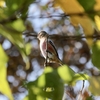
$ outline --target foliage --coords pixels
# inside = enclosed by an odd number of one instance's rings
[[[6,79],[6,75],[7,73],[6,72],[7,68],[6,63],[7,65],[8,58],[4,51],[3,50],[2,46],[0,44],[0,80],[1,78],[0,85],[0,90],[4,95],[8,96],[10,100],[13,100],[13,98],[10,88]]]
[[[89,81],[91,85],[89,87],[91,91],[92,94],[96,95],[100,95],[100,90],[99,92],[100,84],[99,86],[100,78],[99,76],[97,77],[92,76],[89,80]]]
[[[74,25],[82,24],[80,25],[83,27],[85,35],[92,35],[94,32],[94,25],[93,26],[92,21],[94,21],[94,19],[96,20],[97,18],[95,19],[96,15],[97,16],[99,17],[100,14],[98,12],[100,9],[100,7],[97,8],[99,9],[96,9],[99,4],[100,4],[99,0],[91,0],[91,1],[89,0],[85,2],[86,1],[78,0],[74,0],[68,1],[68,0],[65,2],[64,0],[60,1],[61,0],[55,0],[55,5],[60,6],[62,8],[65,13],[70,15],[71,13],[73,16],[71,16],[71,20]],[[89,46],[91,46],[93,41],[91,39],[87,39]],[[96,24],[95,22],[94,24],[98,27],[98,24],[97,23],[100,23],[100,18]],[[74,15],[72,14],[75,14],[75,13],[79,15]],[[95,12],[95,13],[92,12],[96,11]],[[87,27],[88,24],[88,29]],[[97,10],[97,14],[96,12]],[[91,20],[92,18],[93,20]],[[76,9],[73,9],[74,8]]]
[[[26,100],[44,100],[45,98],[49,98],[53,100],[61,100],[63,96],[64,89],[64,85],[65,83],[68,84],[72,81],[73,81],[74,85],[76,81],[81,80],[87,80],[88,78],[88,76],[84,74],[75,74],[75,72],[67,66],[66,65],[62,65],[64,66],[60,66],[57,70],[52,69],[54,68],[49,67],[45,68],[44,73],[39,77],[35,81],[27,83],[25,86],[27,87],[28,91],[28,96],[23,99]]]
[[[100,65],[99,61],[100,57],[99,59],[100,55],[99,57],[100,53],[100,40],[96,41],[93,45],[92,50],[93,53],[92,54],[92,61],[95,66],[100,69]]]
[[[69,88],[72,84],[73,88],[78,80],[89,80],[90,83],[89,90],[94,95],[100,95],[99,90],[99,79],[100,73],[95,67],[100,70],[100,61],[99,63],[100,55],[100,17],[100,0],[53,0],[55,1],[48,0],[48,3],[42,4],[41,1],[36,0],[0,0],[0,80],[1,78],[0,85],[0,92],[9,98],[9,100],[14,100],[13,93],[20,92],[19,88],[22,84],[24,80],[28,80],[28,76],[33,73],[31,71],[38,67],[43,68],[44,60],[40,53],[38,44],[38,40],[33,37],[36,37],[38,31],[42,29],[45,30],[49,30],[51,38],[55,44],[62,57],[62,59],[65,64],[59,68],[57,64],[50,64],[50,66],[45,68],[43,73],[33,81],[26,84],[26,87],[28,91],[28,95],[23,99],[26,100],[38,100],[42,100],[45,98],[50,98],[53,100],[61,100],[64,90],[64,84],[68,84]],[[84,98],[86,95],[86,99],[92,99],[91,95],[86,91],[85,91],[81,97],[84,95]],[[74,93],[69,91],[67,91],[70,96],[75,99],[79,94]],[[28,14],[29,7],[32,4],[36,6],[30,10],[32,11],[30,18]],[[94,66],[88,65],[88,68],[86,63],[90,62],[91,60]],[[77,69],[77,74],[69,67],[73,67]],[[65,13],[59,15],[59,9]],[[84,34],[86,38],[86,41],[81,38]],[[40,18],[38,22],[32,23],[35,19],[35,21]],[[58,35],[51,36],[52,32]],[[80,72],[86,70],[87,74]],[[46,18],[46,23],[42,21]],[[39,16],[35,16],[38,12]],[[91,75],[89,79],[88,74]],[[70,36],[76,36],[73,38]],[[18,84],[16,87],[16,82]],[[38,28],[36,27],[38,24]],[[11,78],[9,81],[9,77]],[[47,20],[48,17],[48,22]]]

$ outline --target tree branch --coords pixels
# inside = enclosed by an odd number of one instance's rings
[[[93,11],[81,12],[77,13],[73,13],[65,14],[66,13],[55,15],[43,15],[33,16],[29,16],[26,18],[31,18],[35,19],[42,18],[48,18],[59,17],[63,18],[62,17],[75,16],[80,16],[89,15],[97,13],[98,15],[100,12],[100,10],[95,11],[91,10]],[[16,16],[12,16],[7,19],[3,19],[5,20],[0,21],[0,24],[5,24],[12,21],[16,20],[18,18]]]
[[[53,39],[56,38],[61,39],[59,38],[68,39],[78,39],[87,38],[96,39],[100,39],[100,35],[99,34],[93,35],[86,35],[88,36],[82,35],[76,35],[70,36],[64,35],[60,35],[52,34],[54,35],[49,35],[49,38]],[[29,34],[30,33],[26,34],[23,35],[28,36],[37,37],[37,35],[33,33]]]
[[[32,16],[29,15],[27,18],[32,18],[36,19],[41,18],[49,18],[58,17],[62,17],[75,16],[80,16],[89,15],[93,14],[100,13],[100,10],[95,11],[91,10],[93,11],[82,12],[76,13],[70,13],[66,14],[64,13],[56,15],[45,15],[47,16],[44,15]]]

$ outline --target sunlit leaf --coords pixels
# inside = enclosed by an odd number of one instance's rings
[[[96,25],[98,30],[100,31],[100,17],[98,15],[94,15],[96,16],[94,17]]]
[[[91,21],[89,17],[87,16],[80,16],[82,17],[78,16],[72,16],[71,18],[71,22],[72,22],[74,26],[75,24],[75,26],[80,24],[81,25],[86,36],[91,35],[93,35],[94,31],[94,29]],[[88,38],[90,39],[87,39],[87,42],[90,47],[91,47],[93,43],[93,39],[92,38]],[[88,24],[88,28],[87,26]]]
[[[25,30],[25,26],[22,20],[23,19],[16,19],[18,20],[14,21],[10,24],[11,26],[12,27],[16,30],[20,32],[23,32]]]
[[[5,5],[5,1],[4,0],[0,0],[0,7],[4,7]]]
[[[27,96],[22,100],[29,100],[28,96]]]
[[[56,6],[60,6],[65,13],[67,14],[84,13],[85,10],[84,9],[79,3],[77,0],[55,0],[55,4]],[[94,30],[91,20],[88,16],[80,16],[76,15],[74,16],[75,15],[70,16],[71,20],[71,22],[74,24],[72,25],[78,26],[76,25],[81,25],[86,36],[87,35],[93,35],[94,31]],[[93,40],[91,39],[87,39],[87,41],[90,47],[91,47],[92,43],[93,43]],[[91,6],[94,4],[89,5]],[[88,24],[88,28],[87,26]],[[74,8],[76,9],[73,9]]]
[[[36,98],[36,100],[44,100],[44,98],[40,95],[39,94]],[[47,100],[48,100],[48,99],[47,98]]]
[[[12,95],[11,90],[8,83],[6,79],[7,71],[7,67],[6,66],[8,59],[8,58],[4,51],[3,50],[2,46],[0,44],[0,92],[7,96],[10,100],[14,100]]]
[[[45,79],[45,75],[44,74],[40,76],[38,80],[38,86],[40,87],[44,87],[46,83]],[[44,81],[43,82],[43,80],[44,80]]]
[[[84,12],[84,10],[82,6],[76,1],[78,0],[54,0],[54,5],[58,7],[58,6],[62,8],[61,9],[67,14],[72,13],[77,13]],[[74,8],[76,9],[73,9]]]
[[[91,76],[89,80],[90,84],[89,88],[92,94],[97,95],[99,96],[100,94],[100,76],[97,77],[93,76],[95,77]]]
[[[57,71],[50,67],[46,67],[43,74],[39,77],[38,77],[36,81],[30,82],[27,84],[28,92],[28,96],[24,99],[27,100],[28,100],[29,97],[29,100],[33,100],[34,97],[34,100],[40,100],[38,99],[43,100],[45,99],[43,98],[51,98],[53,100],[61,100],[63,95],[64,88],[64,84],[62,80],[59,76],[57,72]]]
[[[53,68],[51,67],[46,67],[44,71],[44,73],[48,73],[53,72]]]
[[[100,0],[95,0],[96,2],[95,7],[94,5],[94,10],[97,11],[99,11],[100,9]]]
[[[94,31],[91,21],[89,18],[90,17],[84,16],[79,17],[81,16],[72,16],[71,18],[71,22],[72,21],[74,25],[76,25],[80,24],[82,26],[84,31],[86,35],[92,35]],[[88,25],[88,29],[87,26],[86,25]]]
[[[94,65],[95,66],[99,68],[100,70],[100,40],[99,40],[95,42],[92,47],[92,62]]]
[[[31,52],[31,49],[32,47],[30,43],[27,43],[25,46],[26,53],[28,56]]]
[[[19,50],[22,56],[24,61],[25,61],[27,69],[29,68],[29,62],[27,57],[25,44],[22,38],[22,33],[20,33],[14,30],[10,29],[5,26],[5,27],[1,25],[0,26],[0,34],[4,36],[5,37],[15,45]]]
[[[75,85],[77,81],[82,80],[88,80],[89,78],[90,77],[86,74],[80,73],[76,73],[73,78],[73,79],[70,83],[71,85]]]
[[[58,73],[63,80],[67,83],[71,81],[72,81],[73,78],[75,73],[71,68],[66,65],[64,65],[58,68]]]

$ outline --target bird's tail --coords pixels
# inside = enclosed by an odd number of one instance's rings
[[[63,64],[63,62],[59,59],[58,58],[58,63],[61,67]]]
[[[46,61],[49,63],[56,63],[60,65],[61,67],[63,64],[63,62],[57,57],[53,58],[55,59],[50,59],[50,58]]]

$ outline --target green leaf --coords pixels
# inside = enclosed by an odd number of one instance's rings
[[[46,83],[45,78],[45,74],[44,74],[40,76],[38,80],[38,84],[36,84],[40,87],[44,87]],[[44,81],[43,82],[43,80],[44,80]]]
[[[71,85],[75,85],[76,82],[80,80],[88,80],[89,78],[90,77],[86,74],[80,73],[76,73],[73,78],[73,79],[70,83]]]
[[[100,40],[99,40],[95,42],[92,47],[92,61],[93,65],[100,69]]]
[[[6,4],[7,8],[6,6],[7,10],[6,8],[6,14],[10,16],[13,14],[14,14],[14,12],[21,8],[22,4],[23,4],[24,0],[5,0]]]
[[[94,77],[96,76],[91,76],[89,80],[90,84],[89,86],[89,90],[90,90],[92,94],[99,96],[100,96],[100,76]]]
[[[63,95],[64,89],[64,84],[62,80],[59,76],[56,69],[55,71],[54,69],[50,67],[46,67],[43,74],[39,77],[38,77],[36,81],[32,82],[30,82],[27,84],[28,92],[29,92],[28,95],[24,100],[44,100],[46,98],[51,98],[53,100],[61,100]]]
[[[0,34],[7,38],[8,39],[14,44],[15,44],[20,48],[24,48],[22,36],[22,33],[20,33],[17,31],[12,29],[5,26],[0,25]]]
[[[0,46],[0,92],[1,92],[5,95],[11,100],[14,100],[12,95],[11,90],[8,83],[6,79],[7,73],[7,69],[6,65],[8,60],[8,58],[3,49],[1,45]]]
[[[77,0],[82,6],[85,10],[85,11],[89,11],[93,10],[94,6],[96,2],[95,0]]]
[[[23,32],[25,30],[25,26],[23,20],[22,19],[18,19],[14,21],[10,24],[12,28],[13,28],[19,32]]]
[[[18,13],[16,15],[19,13],[20,16],[20,13],[23,14],[21,15],[26,17],[29,5],[35,0],[4,0],[6,1],[7,11],[6,11],[8,15],[11,15],[18,11]]]
[[[72,81],[73,77],[74,77],[75,73],[71,68],[66,65],[64,65],[60,67],[59,66],[58,71],[57,69],[59,76],[60,74],[61,79],[65,81],[65,83],[70,83],[68,82]]]
[[[26,47],[22,37],[22,33],[17,32],[17,31],[12,29],[5,26],[0,25],[0,34],[2,35],[10,41],[17,47],[21,54],[25,63],[26,63],[26,69],[28,69],[30,65],[29,66],[29,61],[27,57],[26,49],[27,45]],[[28,53],[30,52],[28,51],[27,51]]]
[[[87,98],[85,99],[88,100],[94,100],[92,95]]]
[[[29,100],[28,96],[27,96],[22,100]]]
[[[31,52],[31,49],[32,47],[30,43],[27,43],[25,46],[26,53],[28,56]]]
[[[21,7],[21,6],[25,6],[23,5],[22,4],[26,1],[24,0],[19,0],[21,1],[15,0],[5,0],[6,4],[6,6],[7,6],[9,11],[15,11]]]

